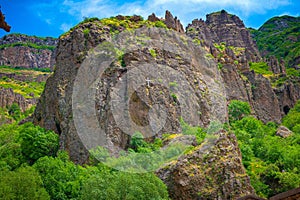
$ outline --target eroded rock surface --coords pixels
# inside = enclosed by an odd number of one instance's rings
[[[21,94],[16,93],[10,88],[8,89],[0,87],[0,107],[8,107],[12,105],[13,103],[17,103],[22,111],[24,112],[26,110],[31,107],[31,106],[36,104],[37,100],[36,98],[32,98],[28,99],[24,98]]]
[[[55,63],[55,48],[57,44],[57,40],[53,38],[47,37],[49,38],[40,38],[36,37],[17,34],[11,34],[7,35],[0,39],[0,46],[2,46],[0,52],[0,65],[5,65],[13,67],[34,68],[45,68],[54,69]]]
[[[257,74],[250,70],[249,62],[267,62],[270,68],[268,69],[276,76],[286,78],[286,71],[284,61],[278,61],[274,56],[267,59],[262,59],[256,45],[244,24],[237,16],[229,14],[225,10],[207,15],[207,21],[195,19],[192,23],[187,26],[186,31],[187,35],[191,37],[194,41],[205,48],[218,63],[222,75],[226,90],[226,96],[228,101],[235,99],[249,102],[255,115],[264,122],[273,121],[280,123],[281,119],[300,97],[298,88],[299,88],[298,78],[293,81],[286,81],[281,87],[275,86],[270,77],[267,77]]]
[[[163,180],[168,187],[170,197],[175,200],[183,199],[236,199],[245,195],[254,193],[254,189],[250,186],[250,180],[243,167],[241,160],[241,155],[236,138],[233,134],[229,134],[223,131],[219,133],[219,138],[211,142],[206,142],[187,155],[183,155],[178,160],[167,165],[163,168],[157,171],[157,175]]]
[[[188,35],[194,38],[198,38],[199,40],[204,42],[205,44],[210,45],[214,43],[218,43],[225,42],[227,46],[241,47],[247,49],[245,54],[248,61],[259,61],[261,58],[260,54],[257,48],[255,43],[252,39],[250,33],[245,26],[242,20],[238,16],[230,14],[223,10],[222,11],[206,15],[206,21],[195,19],[192,23],[188,25],[186,29]]]
[[[34,122],[39,125],[56,131],[61,136],[61,148],[66,149],[70,152],[71,159],[79,163],[87,162],[88,154],[82,144],[74,125],[72,109],[72,98],[74,81],[81,65],[89,50],[104,41],[110,41],[114,43],[121,49],[126,49],[121,62],[127,66],[123,68],[119,61],[114,61],[102,76],[98,85],[95,101],[98,119],[101,127],[107,133],[110,147],[113,153],[117,148],[125,148],[130,137],[121,130],[116,122],[110,105],[111,95],[118,83],[123,81],[130,80],[125,75],[130,74],[143,84],[133,93],[129,93],[129,106],[131,118],[140,126],[148,126],[151,122],[149,118],[149,113],[155,104],[164,105],[167,115],[165,127],[157,133],[158,138],[163,132],[180,133],[179,119],[186,111],[186,116],[190,117],[190,123],[196,125],[195,122],[199,125],[207,126],[211,120],[225,121],[226,117],[225,91],[223,87],[221,75],[214,60],[205,58],[205,51],[199,46],[194,45],[190,39],[170,30],[151,28],[140,29],[133,33],[111,40],[109,28],[100,24],[99,20],[81,25],[68,34],[60,38],[57,51],[57,60],[55,73],[48,80],[44,91],[37,106],[34,116]],[[135,68],[145,70],[142,75],[134,71]],[[125,87],[119,91],[126,94],[129,89]],[[90,30],[88,35],[83,34],[83,30],[87,28]],[[151,79],[151,83],[148,88],[146,81],[147,77]],[[177,80],[178,74],[184,78]],[[197,113],[194,117],[190,112]],[[157,69],[150,69],[155,65]],[[176,91],[182,88],[181,92]],[[187,106],[194,106],[193,109]]]

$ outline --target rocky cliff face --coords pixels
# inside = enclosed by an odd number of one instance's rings
[[[189,24],[186,29],[187,30],[187,34],[193,38],[196,38],[203,42],[207,45],[212,46],[213,43],[220,43],[224,42],[227,46],[231,46],[245,48],[245,54],[248,61],[251,62],[260,61],[261,57],[256,45],[253,41],[249,32],[240,18],[235,15],[228,14],[226,11],[222,10],[222,11],[216,13],[208,14],[206,17],[206,21],[201,20],[203,19],[197,20],[198,19],[193,20],[192,24]]]
[[[152,22],[161,21],[170,29],[172,29],[181,33],[183,33],[185,32],[183,26],[180,21],[177,17],[174,18],[170,11],[167,10],[165,14],[165,18],[163,19],[158,18],[154,13],[148,17],[148,20]]]
[[[21,94],[15,93],[11,88],[7,89],[3,88],[0,87],[0,107],[6,107],[12,105],[13,103],[17,103],[22,111],[24,111],[26,110],[37,103],[37,99],[33,98],[29,99],[24,98]]]
[[[278,76],[285,76],[286,72],[284,61],[279,62],[274,56],[267,59],[262,59],[253,39],[241,20],[237,16],[229,14],[225,11],[208,14],[206,21],[195,19],[187,28],[187,34],[200,44],[206,48],[209,53],[215,58],[219,65],[225,85],[227,96],[227,100],[237,99],[249,102],[253,109],[255,115],[260,119],[265,122],[271,121],[280,122],[283,115],[286,113],[283,108],[286,106],[290,107],[296,103],[296,99],[300,97],[297,91],[292,93],[283,90],[290,88],[299,88],[298,84],[296,83],[289,86],[285,86],[280,89],[272,87],[270,78],[262,76],[251,71],[249,67],[249,62],[260,62],[264,61],[268,63],[272,72]],[[285,103],[282,99],[285,99],[285,101],[290,103]],[[291,96],[286,96],[287,92]]]
[[[0,65],[5,65],[14,67],[35,68],[46,68],[53,69],[55,65],[55,49],[57,44],[57,40],[53,38],[47,37],[49,38],[40,38],[32,36],[28,36],[19,34],[10,34],[12,35],[7,35],[0,39]]]
[[[104,138],[106,142],[105,145],[112,154],[117,155],[120,150],[127,148],[131,135],[136,131],[143,132],[149,140],[167,133],[181,133],[179,118],[183,117],[189,124],[207,127],[213,121],[225,122],[227,118],[226,104],[229,100],[237,99],[249,102],[258,118],[266,122],[271,121],[279,122],[282,116],[295,102],[298,88],[292,84],[279,89],[273,89],[269,79],[250,70],[248,61],[256,62],[261,60],[260,54],[243,23],[238,17],[222,11],[208,15],[207,21],[195,20],[187,29],[187,36],[177,32],[182,32],[179,21],[169,13],[163,21],[152,14],[148,19],[153,22],[160,20],[176,31],[147,27],[127,32],[125,27],[120,28],[103,24],[100,20],[86,21],[60,37],[57,48],[55,73],[48,80],[33,117],[34,123],[57,132],[60,136],[60,146],[69,152],[71,159],[78,163],[88,162],[88,149]],[[173,199],[190,199],[205,198],[212,194],[215,199],[233,199],[253,192],[241,162],[241,157],[235,137],[224,132],[220,132],[219,137],[211,148],[201,146],[191,153],[182,157],[176,163],[171,163],[157,172],[160,177],[167,184]],[[274,73],[284,74],[284,68],[276,68],[277,62],[270,61],[274,67]],[[137,20],[136,16],[129,18],[118,16],[118,20]],[[100,130],[105,132],[104,137],[99,137]],[[96,135],[88,135],[97,130]],[[115,29],[122,33],[115,34]],[[84,124],[78,126],[78,122]]]
[[[222,131],[218,133],[220,135],[219,139],[215,141],[213,145],[209,145],[205,143],[200,146],[193,152],[178,159],[178,161],[168,164],[157,172],[158,176],[165,182],[168,188],[171,199],[236,199],[248,194],[254,193],[254,189],[250,186],[250,180],[243,167],[241,161],[241,156],[237,141],[234,135]]]
[[[184,114],[192,119],[196,118],[197,123],[204,126],[209,124],[211,120],[216,120],[220,115],[220,120],[224,121],[226,117],[226,103],[223,95],[225,95],[220,74],[213,60],[206,58],[203,50],[195,45],[186,37],[178,36],[175,32],[159,29],[145,28],[139,32],[135,32],[136,36],[130,35],[116,41],[111,40],[109,27],[102,26],[100,20],[83,24],[67,35],[60,38],[57,51],[57,65],[54,75],[47,80],[46,87],[35,112],[35,123],[59,133],[61,137],[62,147],[69,150],[73,160],[80,163],[85,162],[88,157],[84,147],[80,142],[74,124],[73,118],[72,97],[74,81],[81,65],[89,50],[104,41],[112,41],[117,45],[122,44],[117,49],[129,48],[130,52],[124,53],[121,62],[127,66],[123,67],[116,62],[110,66],[110,70],[104,73],[97,87],[97,92],[95,101],[98,120],[104,130],[108,132],[111,148],[125,148],[129,137],[118,126],[118,120],[114,121],[113,111],[109,105],[112,93],[117,85],[118,81],[125,80],[129,81],[125,75],[127,71],[135,72],[131,69],[150,64],[162,70],[152,69],[162,74],[152,74],[150,69],[140,79],[142,86],[127,97],[129,106],[130,114],[136,124],[142,127],[149,127],[150,120],[149,115],[153,106],[158,102],[166,108],[167,116],[164,128],[155,135],[160,137],[163,132],[171,132],[176,133],[180,132],[179,117]],[[180,102],[187,101],[177,90],[181,89],[190,94],[189,102]],[[131,36],[133,40],[138,40],[129,45],[125,43]],[[88,36],[83,34],[83,30],[88,27],[90,31]],[[139,39],[150,44],[140,46]],[[181,80],[176,77],[176,73],[183,77],[186,81]],[[147,89],[146,84],[147,78],[152,80]],[[128,93],[129,89],[124,88],[119,93]],[[170,87],[174,88],[174,94],[170,91]],[[132,74],[133,77],[139,77],[139,74]],[[190,109],[189,104],[196,107]],[[164,67],[170,70],[164,72]]]

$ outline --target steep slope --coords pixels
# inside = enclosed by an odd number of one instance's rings
[[[103,143],[102,129],[105,133],[105,146],[112,155],[118,155],[121,150],[127,150],[132,133],[139,131],[150,141],[157,137],[161,138],[163,133],[181,134],[180,117],[190,124],[207,127],[211,122],[218,120],[222,123],[226,121],[227,115],[225,92],[221,75],[214,60],[207,56],[207,52],[201,46],[194,44],[192,40],[173,27],[177,32],[166,28],[159,23],[167,20],[159,20],[147,21],[133,17],[118,16],[114,18],[100,20],[96,19],[87,20],[60,37],[57,50],[56,69],[53,75],[48,80],[44,91],[40,99],[34,114],[34,123],[46,128],[54,130],[60,135],[60,147],[68,151],[72,160],[78,163],[88,162],[89,155],[87,150]],[[197,191],[208,191],[214,185],[219,184],[219,188],[213,192],[221,198],[237,197],[247,194],[254,193],[240,161],[240,155],[235,138],[227,137],[224,132],[223,138],[218,141],[230,149],[228,153],[219,152],[218,147],[211,151],[212,156],[221,157],[226,165],[220,165],[220,171],[213,173],[209,169],[195,175],[195,180],[200,181],[205,177],[212,179],[219,177],[230,182],[213,182],[204,186],[197,185],[186,198],[200,196]],[[187,159],[194,163],[202,156],[200,151],[191,151]],[[162,179],[167,183],[170,181],[164,178],[172,176],[165,168],[160,174]],[[188,178],[188,173],[182,177],[174,177],[174,184]],[[228,173],[222,174],[227,164],[232,166]],[[187,169],[175,166],[177,171],[183,172]],[[107,65],[102,74],[96,71]],[[220,188],[224,188],[224,194],[217,194]],[[178,185],[182,191],[186,190],[184,185]],[[177,195],[173,199],[183,199]],[[165,28],[154,28],[158,25]],[[235,185],[241,188],[235,189]],[[207,150],[211,148],[204,146]]]
[[[195,20],[188,26],[186,35],[182,31],[179,20],[167,12],[166,19],[159,19],[153,14],[146,21],[138,16],[120,16],[100,20],[96,18],[87,19],[60,37],[58,43],[55,72],[47,81],[45,89],[39,101],[33,117],[34,123],[58,133],[60,137],[60,148],[68,151],[72,160],[81,164],[89,161],[89,150],[99,145],[106,147],[110,154],[117,156],[129,147],[131,136],[139,130],[149,142],[162,137],[163,133],[181,134],[180,117],[190,124],[208,127],[216,121],[223,123],[227,121],[227,101],[237,99],[249,102],[253,110],[253,115],[265,122],[274,121],[279,123],[286,112],[299,98],[299,84],[291,82],[280,84],[275,81],[285,76],[285,67],[273,59],[263,60],[249,32],[238,17],[222,11],[207,16],[207,21]],[[210,137],[217,137],[212,146],[197,147],[177,161],[170,163],[156,172],[167,185],[174,199],[190,199],[206,197],[209,193],[220,199],[236,198],[242,195],[254,193],[241,162],[241,157],[235,137],[223,131]],[[208,163],[202,164],[209,158]],[[204,154],[210,154],[207,158]],[[265,61],[269,62],[270,66]]]
[[[20,34],[9,34],[0,39],[0,107],[7,109],[15,103],[19,106],[22,112],[30,108],[36,104],[39,97],[44,88],[45,82],[51,73],[50,72],[54,69],[55,63],[55,49],[57,44],[57,40],[53,38],[41,38],[33,36],[29,36]]]
[[[209,14],[206,17],[206,21],[197,19],[193,20],[192,24],[189,24],[186,29],[187,30],[187,34],[193,38],[197,38],[207,46],[211,46],[216,43],[219,44],[224,43],[228,46],[232,46],[237,47],[244,48],[246,58],[248,62],[258,62],[261,58],[260,53],[259,53],[255,43],[252,39],[249,32],[246,28],[242,20],[238,16],[227,13],[224,9],[222,11]]]
[[[44,88],[45,83],[47,79],[51,73],[46,71],[41,71],[25,69],[18,69],[5,66],[0,66],[0,107],[4,108],[8,108],[10,106],[15,103],[19,106],[22,112],[23,112],[36,104],[38,99],[42,92]]]
[[[230,14],[223,10],[222,11],[210,14],[207,15],[206,21],[195,19],[187,28],[187,35],[191,37],[196,42],[205,47],[209,53],[213,56],[218,63],[225,84],[226,92],[226,96],[228,101],[235,99],[246,101],[250,104],[253,109],[254,113],[257,117],[265,122],[272,121],[279,122],[284,114],[283,107],[286,106],[284,102],[280,101],[276,94],[277,90],[273,90],[270,78],[261,74],[256,71],[252,71],[252,63],[254,63],[263,62],[255,43],[251,37],[250,33],[246,28],[241,20],[236,16]],[[278,63],[270,61],[272,68],[279,73],[284,70]],[[287,101],[293,103],[294,105],[299,94],[297,93],[291,95],[291,100]]]
[[[130,88],[119,89],[120,94],[126,94],[127,98],[119,100],[129,104],[130,115],[134,119],[134,123],[142,127],[149,127],[150,120],[149,113],[154,112],[151,108],[158,102],[166,107],[167,116],[164,129],[156,133],[159,137],[163,132],[180,133],[179,117],[185,115],[189,117],[191,123],[197,124],[206,125],[220,116],[219,120],[224,122],[226,115],[226,105],[221,77],[213,60],[206,58],[203,49],[196,46],[184,36],[170,30],[149,28],[145,27],[138,32],[128,32],[126,36],[111,38],[111,33],[114,28],[104,24],[107,20],[94,20],[79,25],[69,33],[60,38],[57,51],[57,66],[53,76],[49,78],[36,110],[34,119],[35,123],[47,128],[54,130],[61,135],[62,148],[68,148],[72,159],[77,162],[81,163],[86,161],[88,154],[81,155],[84,150],[74,126],[72,100],[74,82],[83,61],[86,57],[89,50],[105,41],[111,42],[115,45],[121,45],[116,49],[123,49],[118,58],[104,74],[97,88],[96,99],[97,117],[104,129],[109,132],[112,148],[125,148],[129,137],[118,126],[118,119],[112,120],[114,110],[109,106],[114,90],[118,89],[118,81],[121,81]],[[141,85],[147,86],[146,80],[150,78],[151,84],[146,87],[141,87],[133,93],[129,95],[131,85],[123,82],[128,79],[125,72],[138,73],[131,69],[140,66],[149,65],[150,64],[162,70],[148,70],[147,74],[135,74]],[[189,100],[180,94],[180,90],[190,95]],[[162,66],[166,66],[171,72],[163,71]],[[132,38],[130,45],[125,43],[128,38]],[[141,24],[148,23],[141,20],[136,22]],[[83,33],[85,29],[89,30],[88,34]],[[132,134],[140,129],[132,130]],[[160,40],[166,42],[161,44]],[[182,80],[178,79],[183,75]],[[185,79],[189,84],[184,83]]]
[[[19,34],[10,34],[5,36],[0,39],[0,65],[5,65],[13,67],[34,68],[44,68],[53,69],[55,64],[55,50],[57,43],[57,39],[48,37],[46,38],[41,38],[34,36],[30,36]]]
[[[299,69],[300,59],[300,17],[292,17],[285,15],[287,16],[275,17],[270,19],[261,26],[258,30],[250,29],[252,35],[257,44],[262,56],[267,57],[275,56],[278,60],[283,59],[285,62],[286,67],[292,68]]]

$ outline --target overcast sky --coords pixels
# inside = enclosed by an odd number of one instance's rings
[[[299,16],[300,10],[300,0],[143,0],[120,1],[116,0],[111,1],[103,0],[42,0],[38,1],[28,0],[0,0],[2,11],[6,17],[6,21],[12,26],[11,33],[22,33],[30,35],[43,36],[48,36],[57,37],[71,28],[81,21],[86,17],[95,17],[102,18],[114,16],[119,14],[126,15],[141,15],[145,18],[153,12],[160,17],[164,16],[165,10],[170,10],[173,15],[178,17],[186,27],[193,19],[200,18],[205,19],[206,14],[224,9],[228,12],[239,16],[244,22],[247,27],[259,28],[263,23],[271,17],[285,15]],[[7,34],[4,30],[0,30],[0,37]]]

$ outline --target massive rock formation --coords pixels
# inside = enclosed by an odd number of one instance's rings
[[[134,123],[142,127],[148,127],[150,122],[149,113],[153,112],[152,107],[158,103],[165,106],[167,114],[166,122],[164,128],[155,135],[160,137],[163,132],[171,132],[176,133],[180,132],[179,119],[181,115],[197,118],[197,124],[205,126],[209,124],[211,120],[219,120],[224,122],[226,115],[226,106],[224,90],[220,74],[214,61],[205,57],[205,51],[200,47],[195,46],[187,37],[179,36],[175,32],[162,29],[146,28],[142,29],[134,35],[119,36],[116,41],[111,40],[109,28],[100,24],[99,20],[79,25],[75,30],[60,38],[57,51],[56,68],[54,75],[47,80],[47,84],[38,104],[34,116],[34,122],[48,129],[54,130],[61,136],[61,147],[70,151],[71,158],[78,163],[86,162],[88,156],[75,128],[72,104],[72,98],[74,83],[80,67],[89,50],[105,40],[113,42],[117,45],[121,44],[118,49],[126,49],[121,61],[127,67],[122,67],[116,62],[110,66],[110,70],[105,72],[97,88],[98,93],[96,94],[95,105],[98,111],[97,116],[102,128],[108,133],[111,148],[125,148],[129,137],[120,129],[115,121],[110,104],[111,94],[121,80],[128,80],[125,75],[127,71],[135,73],[133,69],[146,65],[155,66],[161,69],[148,70],[144,78],[139,74],[132,75],[140,78],[146,86],[146,78],[152,78],[149,88],[141,87],[127,97],[129,106],[129,111]],[[83,30],[89,28],[89,36],[83,35]],[[176,90],[182,89],[171,94],[170,87]],[[129,44],[125,42],[130,38],[134,40]],[[141,46],[140,40],[148,43]],[[169,67],[168,73],[162,70]],[[189,95],[189,99],[186,99],[183,95]],[[128,88],[120,93],[127,93]],[[192,124],[196,120],[190,120]],[[193,109],[187,106],[194,106]],[[195,117],[192,113],[197,113]],[[160,74],[151,74],[155,72]]]
[[[249,102],[256,116],[260,119],[265,122],[271,121],[280,122],[282,117],[286,114],[285,108],[291,108],[300,97],[298,92],[299,84],[286,83],[285,86],[278,88],[272,87],[270,78],[251,72],[249,66],[249,62],[266,61],[270,67],[270,70],[277,76],[285,76],[286,70],[283,61],[279,62],[276,58],[271,57],[266,60],[262,59],[253,39],[241,20],[237,16],[229,14],[224,11],[214,13],[207,15],[206,21],[195,19],[187,28],[187,34],[208,50],[215,58],[219,65],[225,85],[228,101],[235,99],[241,100]],[[287,89],[291,87],[292,93]]]
[[[250,186],[250,180],[245,171],[242,164],[240,151],[237,142],[237,140],[233,134],[229,134],[223,131],[219,132],[220,138],[212,144],[204,144],[196,148],[196,150],[189,154],[182,156],[176,162],[170,163],[156,173],[166,183],[171,199],[235,199],[248,194],[254,193],[254,189]]]
[[[88,149],[104,138],[106,141],[105,145],[112,154],[117,155],[119,151],[128,147],[130,136],[135,131],[145,132],[148,140],[162,136],[162,133],[181,133],[179,119],[182,115],[192,125],[208,126],[214,120],[225,122],[227,117],[226,102],[232,99],[239,99],[249,102],[258,118],[264,121],[280,121],[282,116],[295,102],[291,97],[298,88],[291,85],[290,89],[274,90],[268,78],[250,71],[248,62],[260,61],[261,57],[249,33],[240,19],[223,11],[209,15],[207,21],[195,20],[187,29],[187,34],[191,39],[182,34],[179,21],[170,14],[163,20],[168,27],[177,31],[145,27],[134,31],[125,32],[125,26],[117,30],[123,33],[112,36],[112,27],[104,25],[98,20],[89,21],[80,24],[69,32],[61,36],[58,43],[55,72],[48,80],[33,117],[34,123],[57,132],[60,136],[60,146],[69,152],[71,159],[77,163],[84,163],[88,161]],[[167,184],[173,199],[189,199],[206,198],[211,194],[216,199],[233,199],[243,195],[254,193],[241,163],[241,156],[234,136],[221,131],[217,140],[211,146],[199,146],[187,155],[183,155],[178,161],[170,163],[156,173]],[[104,136],[93,135],[92,130],[100,130],[106,132]],[[153,21],[162,20],[151,14],[149,20]],[[223,41],[227,47],[217,47],[214,43],[220,45]],[[126,20],[122,16],[118,16],[119,20]],[[149,137],[147,130],[154,134]],[[283,101],[289,102],[285,106]]]
[[[248,62],[252,62],[259,61],[261,57],[256,45],[253,41],[249,32],[240,18],[235,15],[228,14],[226,11],[222,10],[222,11],[206,15],[206,21],[201,20],[203,19],[197,20],[198,19],[193,20],[192,24],[189,24],[186,29],[187,30],[187,34],[193,38],[197,38],[210,46],[214,43],[220,43],[224,42],[227,46],[231,46],[245,48],[245,54]]]
[[[49,37],[45,38],[40,38],[33,36],[29,36],[18,34],[10,34],[12,35],[7,35],[0,39],[0,65],[5,65],[14,67],[35,68],[46,68],[53,69],[55,65],[55,48],[57,44],[57,40]]]
[[[177,17],[174,18],[170,11],[167,10],[165,14],[165,18],[163,19],[158,18],[154,13],[149,16],[148,19],[148,20],[153,22],[160,21],[164,22],[166,26],[170,29],[172,29],[181,33],[183,33],[185,32],[183,26],[180,21]]]

